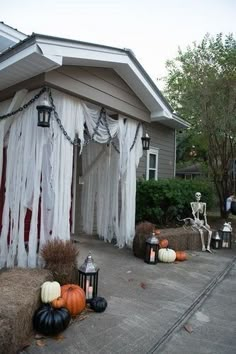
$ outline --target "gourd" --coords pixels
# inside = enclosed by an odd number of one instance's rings
[[[36,311],[33,317],[33,326],[36,331],[47,336],[53,336],[58,334],[64,330],[65,330],[69,323],[71,318],[69,311],[65,308],[55,309],[49,304],[44,304],[37,310]]]
[[[176,261],[183,261],[187,259],[187,257],[186,252],[182,251],[176,251]]]
[[[176,252],[174,250],[167,248],[161,248],[158,252],[158,258],[161,262],[170,263],[175,261],[176,257]]]
[[[61,288],[61,296],[65,301],[65,306],[69,311],[71,315],[71,316],[75,316],[82,312],[84,309],[86,305],[86,299],[84,290],[79,286],[74,284],[66,284],[68,285],[63,285]]]
[[[105,298],[101,297],[96,297],[91,300],[90,305],[91,309],[92,309],[96,312],[104,312],[107,306],[107,302]]]
[[[159,241],[159,247],[162,248],[167,248],[168,246],[168,240],[167,239],[163,239]]]
[[[54,308],[60,308],[65,307],[65,300],[61,297],[59,297],[55,299],[51,302],[51,306]]]
[[[49,281],[47,281],[43,283],[41,287],[41,301],[44,303],[49,303],[55,299],[61,296],[61,288],[59,283],[55,281],[51,282]]]

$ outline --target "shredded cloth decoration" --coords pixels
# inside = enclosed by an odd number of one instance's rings
[[[55,237],[65,240],[70,239],[70,223],[71,191],[73,168],[74,148],[63,135],[53,115],[49,129],[37,127],[37,101],[26,109],[9,118],[0,121],[0,176],[2,176],[3,162],[3,149],[6,148],[6,168],[5,195],[2,219],[2,227],[0,237],[0,268],[17,266],[33,268],[42,265],[38,250],[46,241]],[[95,227],[99,237],[109,242],[115,239],[118,247],[131,246],[135,230],[136,169],[143,152],[141,139],[142,133],[142,127],[137,130],[138,122],[120,115],[116,121],[107,115],[105,125],[103,121],[97,128],[97,123],[100,113],[100,109],[92,106],[77,98],[51,89],[52,95],[57,112],[66,131],[72,137],[78,136],[80,140],[80,152],[83,162],[82,219],[84,232],[91,234]],[[0,103],[0,116],[11,112],[30,100],[38,92],[34,91],[21,90],[15,94],[14,98]],[[31,212],[31,218],[29,236],[27,248],[24,240],[25,230],[25,217],[28,208]],[[86,145],[84,135],[84,128],[85,124],[91,137],[96,127],[96,133],[93,137],[93,141]],[[111,137],[116,140],[116,144],[119,148],[120,154],[110,145]],[[135,146],[130,150],[136,134]],[[108,133],[106,123],[109,127]]]

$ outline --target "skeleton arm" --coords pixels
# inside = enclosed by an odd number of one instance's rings
[[[194,220],[195,220],[199,218],[199,214],[198,209],[196,203],[197,202],[192,202],[190,203],[192,211],[192,216],[193,214]]]

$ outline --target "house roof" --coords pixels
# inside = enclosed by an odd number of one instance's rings
[[[200,163],[197,163],[186,167],[177,169],[176,171],[176,175],[200,175],[204,174],[202,167]]]
[[[20,41],[24,40],[28,36],[23,33],[0,21],[0,54],[7,50],[11,47],[13,46]]]
[[[42,73],[50,71],[63,65],[68,65],[89,66],[111,68],[126,82],[151,112],[151,120],[155,122],[159,122],[167,126],[177,129],[189,128],[189,124],[174,113],[172,108],[152,80],[138,61],[133,53],[130,49],[123,49],[91,43],[34,33],[30,36],[22,35],[14,45],[0,53],[0,90],[3,90],[13,85]],[[21,33],[8,26],[15,34]],[[5,26],[6,33],[6,24],[0,23]]]

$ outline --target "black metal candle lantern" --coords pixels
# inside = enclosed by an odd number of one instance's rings
[[[146,240],[145,257],[144,261],[149,264],[156,264],[158,261],[158,247],[159,241],[155,235],[155,233],[154,233]]]
[[[219,230],[219,234],[222,240],[222,248],[231,248],[232,246],[232,228],[230,224],[229,223],[225,223],[223,229],[221,230]]]
[[[85,260],[85,261],[80,267],[78,270],[78,281],[79,285],[84,291],[86,295],[86,301],[87,303],[91,302],[92,299],[97,296],[98,282],[98,273],[99,269],[94,262],[90,252],[89,253],[89,254]]]
[[[217,233],[213,234],[212,238],[211,243],[213,249],[221,249],[222,247],[222,240],[220,236],[219,237],[219,232],[215,232]]]
[[[150,148],[150,138],[148,134],[146,132],[146,135],[141,138],[142,140],[142,144],[143,150],[149,150]]]
[[[41,104],[36,107],[38,111],[38,126],[41,127],[50,127],[50,120],[51,112],[53,108],[51,107],[49,102],[48,102],[47,98],[43,98],[45,99],[41,102]]]

